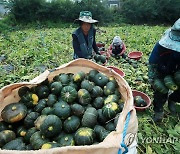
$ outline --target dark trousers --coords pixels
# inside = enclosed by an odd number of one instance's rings
[[[154,111],[157,112],[163,112],[163,107],[167,100],[168,100],[169,103],[169,101],[180,102],[180,90],[176,90],[178,91],[175,91],[168,96],[168,92],[167,94],[163,94],[157,91],[154,91],[154,102],[153,100],[154,107]]]

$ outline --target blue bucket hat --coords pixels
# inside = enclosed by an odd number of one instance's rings
[[[164,35],[159,42],[160,45],[164,47],[175,51],[180,52],[180,17],[174,24],[172,27],[165,31]]]

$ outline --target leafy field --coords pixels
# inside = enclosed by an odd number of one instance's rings
[[[50,69],[59,66],[72,60],[72,55],[73,51],[72,46],[72,42],[71,32],[76,29],[71,26],[67,28],[52,28],[38,27],[33,26],[33,28],[29,27],[7,33],[0,33],[0,88],[11,83],[31,80],[46,69]],[[127,49],[125,53],[138,50],[143,52],[143,56],[141,60],[137,62],[132,60],[128,62],[122,59],[117,60],[113,58],[110,58],[107,64],[108,66],[113,65],[123,70],[126,74],[125,78],[133,90],[134,89],[147,93],[152,99],[152,91],[147,81],[147,65],[148,57],[154,45],[160,38],[167,27],[163,26],[149,26],[143,25],[139,26],[127,25],[123,26],[105,27],[100,27],[101,31],[97,32],[97,42],[102,42],[106,44],[106,49],[110,44],[114,36],[119,35],[125,43]],[[157,125],[153,123],[151,117],[153,114],[152,106],[150,109],[144,112],[137,112],[139,124],[138,140],[138,153],[166,153],[170,154],[179,153],[180,149],[180,127],[179,118],[171,116],[169,110],[165,107],[165,117],[162,123]]]

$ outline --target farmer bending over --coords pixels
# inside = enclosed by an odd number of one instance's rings
[[[157,42],[149,58],[149,66],[148,73],[150,84],[152,84],[152,86],[154,90],[154,102],[153,100],[154,107],[154,111],[155,113],[153,118],[154,122],[157,122],[162,120],[164,114],[163,113],[163,107],[166,101],[168,101],[168,107],[172,114],[177,114],[177,108],[176,110],[175,105],[178,101],[180,104],[180,84],[178,90],[176,87],[173,92],[172,90],[171,93],[167,88],[167,91],[162,91],[157,89],[157,87],[160,87],[157,79],[162,79],[161,82],[162,80],[165,84],[164,79],[168,75],[172,75],[172,76],[174,80],[174,73],[180,70],[180,17],[174,24],[172,27],[166,30],[164,36],[159,40],[161,41]],[[153,81],[156,81],[156,89],[155,86],[155,82]]]

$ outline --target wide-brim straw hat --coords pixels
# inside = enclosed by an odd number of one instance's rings
[[[97,20],[92,19],[92,13],[89,11],[81,11],[79,15],[79,18],[74,21],[80,21],[93,24],[93,23],[97,23],[99,21]]]
[[[172,27],[166,30],[162,38],[160,39],[159,44],[164,47],[168,49],[170,49],[175,51],[180,52],[180,17],[174,24]]]

